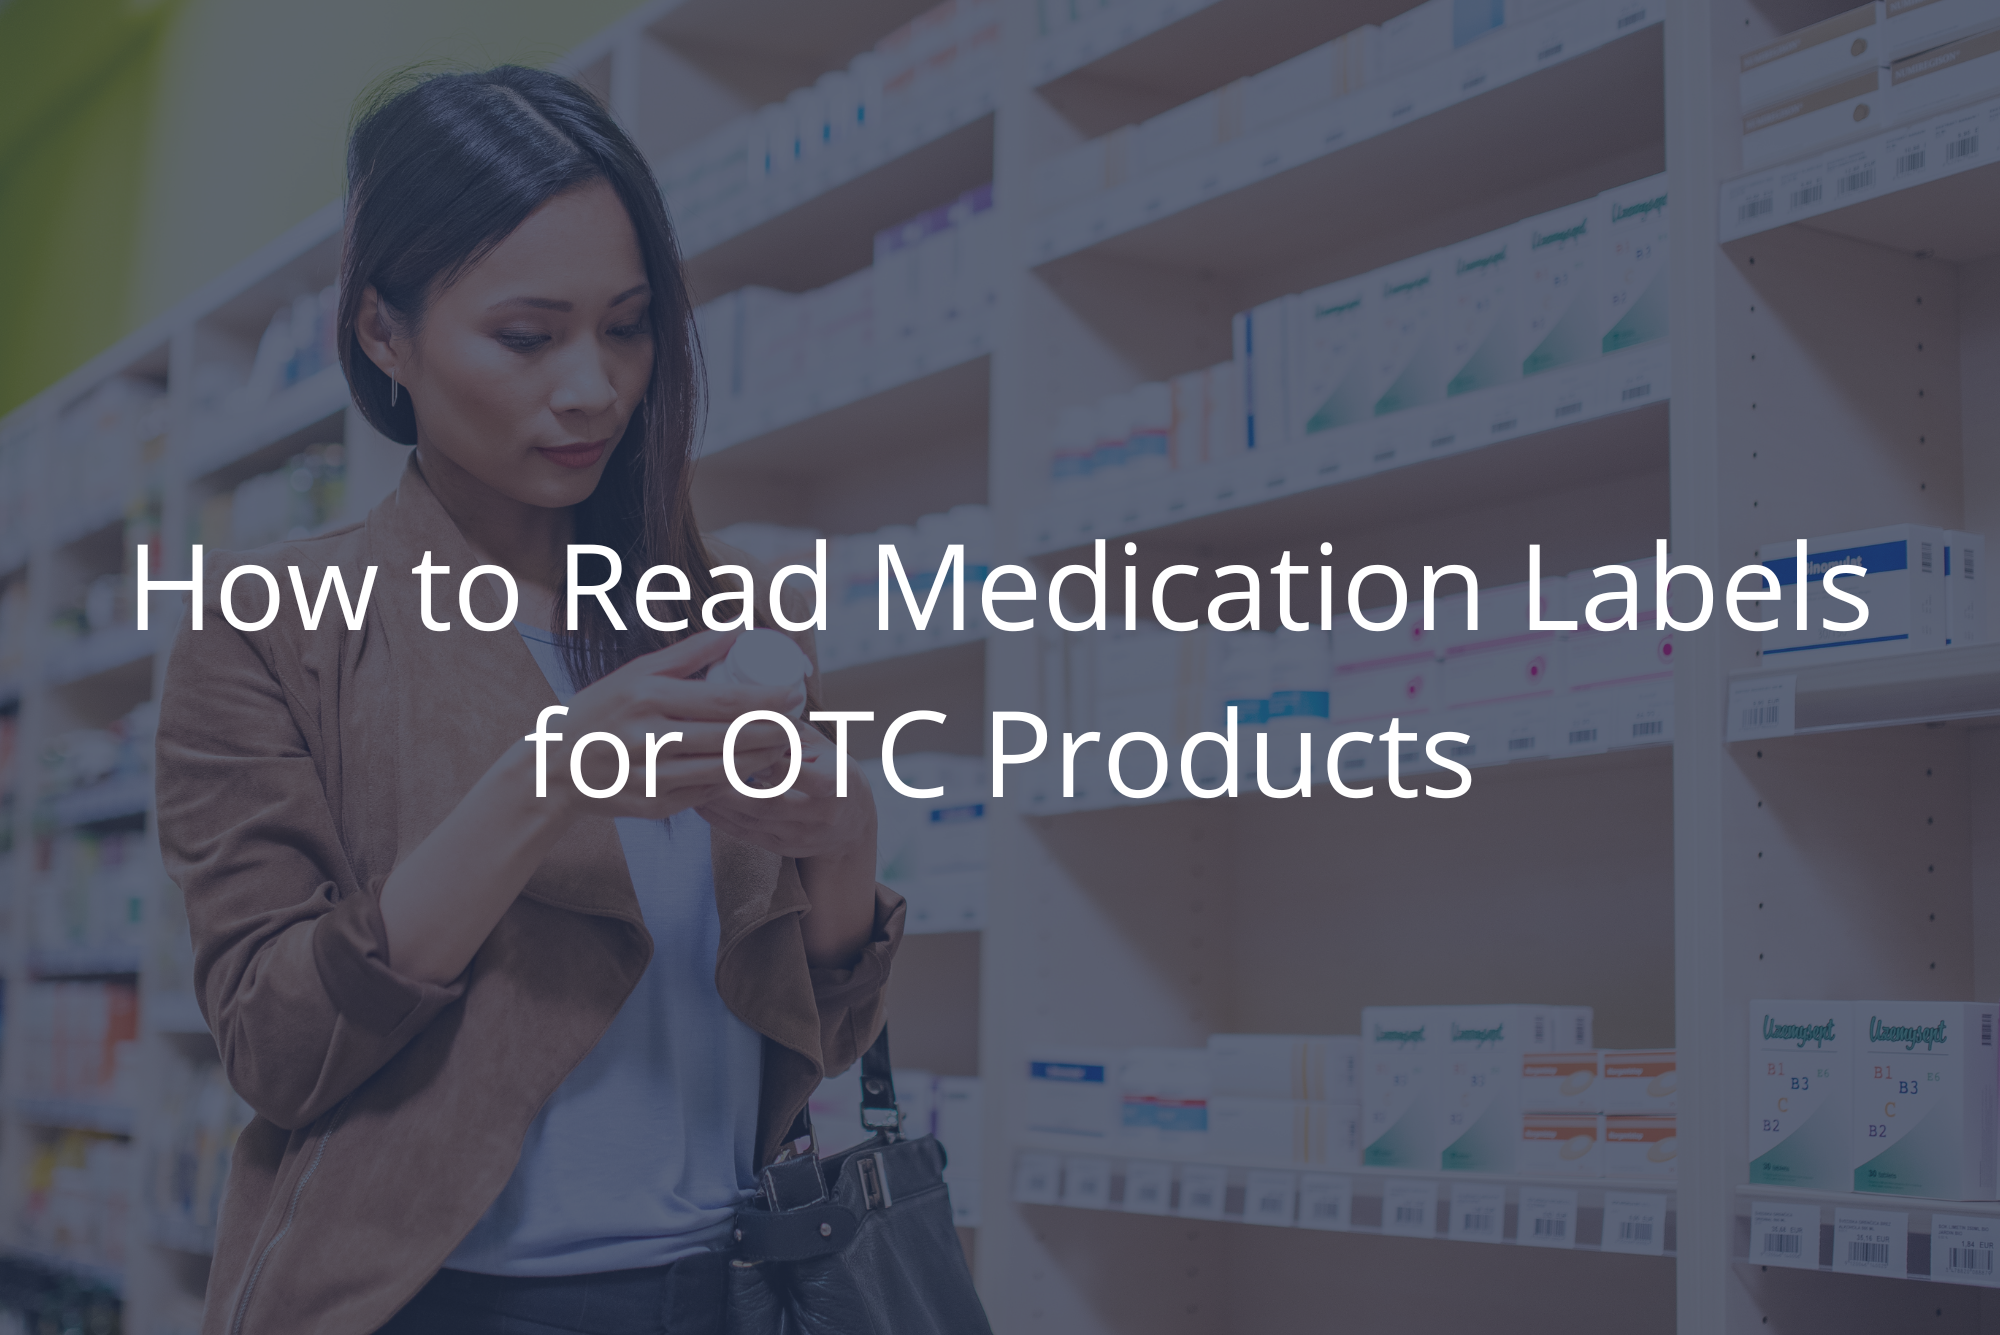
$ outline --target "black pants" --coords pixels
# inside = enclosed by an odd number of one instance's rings
[[[377,1335],[724,1335],[727,1255],[718,1252],[695,1255],[667,1266],[551,1278],[520,1278],[442,1269]]]

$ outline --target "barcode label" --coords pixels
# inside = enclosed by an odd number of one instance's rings
[[[1202,1218],[1219,1218],[1223,1215],[1227,1175],[1225,1169],[1207,1166],[1185,1166],[1180,1171],[1180,1195],[1178,1211],[1181,1215]]]
[[[1993,1018],[1991,1013],[1983,1013],[1981,1021],[1981,1046],[1992,1046]]]
[[[1756,1264],[1817,1270],[1819,1264],[1820,1208],[1816,1205],[1794,1205],[1754,1201],[1747,1259]],[[1835,1257],[1843,1255],[1837,1247]]]
[[[1752,221],[1774,211],[1775,203],[1774,196],[1767,194],[1753,197],[1745,200],[1739,204],[1738,213],[1739,223]]]
[[[1437,1203],[1437,1185],[1433,1182],[1392,1181],[1383,1183],[1382,1227],[1384,1232],[1409,1236],[1435,1237],[1434,1213]],[[1455,1225],[1457,1212],[1454,1208],[1452,1220]]]
[[[1155,1161],[1133,1161],[1126,1165],[1123,1207],[1128,1212],[1152,1214],[1167,1214],[1171,1206],[1173,1174],[1172,1164]]]
[[[1795,728],[1795,675],[1738,681],[1731,684],[1727,732],[1727,741],[1739,741],[1790,735]]]
[[[1837,196],[1849,194],[1865,190],[1873,185],[1876,171],[1870,166],[1841,175],[1835,179],[1835,191]]]
[[[1646,11],[1642,8],[1622,16],[1616,21],[1615,28],[1621,30],[1646,22]]]
[[[1823,187],[1821,182],[1816,181],[1792,191],[1790,195],[1790,209],[1797,210],[1808,207],[1818,203],[1822,197]]]
[[[1620,1222],[1618,1233],[1619,1240],[1627,1243],[1652,1241],[1654,1228],[1651,1219],[1641,1220],[1628,1219]]]
[[[1467,1233],[1491,1233],[1494,1229],[1494,1216],[1492,1211],[1482,1209],[1463,1212],[1460,1217],[1460,1230]]]
[[[1325,1230],[1343,1230],[1349,1227],[1352,1195],[1352,1180],[1346,1177],[1315,1174],[1306,1174],[1299,1179],[1298,1190],[1299,1205],[1298,1222],[1301,1227]]]
[[[1507,750],[1514,751],[1531,750],[1535,744],[1535,739],[1531,737],[1509,739],[1507,743]]]
[[[1454,1184],[1451,1193],[1451,1210],[1449,1235],[1457,1240],[1501,1242],[1505,1214],[1506,1188],[1493,1186]]]
[[[1652,720],[1636,723],[1632,727],[1632,735],[1636,738],[1641,737],[1656,736],[1664,732],[1664,722],[1660,720]]]
[[[1743,726],[1755,728],[1769,726],[1778,722],[1780,717],[1780,711],[1776,705],[1764,705],[1747,708],[1742,712],[1741,719]]]
[[[1840,1209],[1836,1211],[1834,1269],[1872,1274],[1901,1276],[1907,1273],[1908,1214],[1900,1212]]]
[[[1763,1238],[1763,1254],[1795,1257],[1800,1254],[1802,1239],[1797,1233],[1768,1232]]]
[[[1252,1172],[1247,1175],[1243,1218],[1247,1222],[1289,1227],[1294,1221],[1294,1208],[1297,1192],[1296,1180],[1290,1173],[1270,1172]]]
[[[1554,410],[1553,417],[1560,418],[1581,413],[1583,409],[1582,401],[1573,401],[1568,403],[1558,405]]]
[[[1577,1195],[1575,1191],[1524,1187],[1520,1189],[1518,1205],[1517,1242],[1526,1245],[1568,1249],[1575,1245]]]
[[[1568,744],[1572,746],[1583,745],[1593,743],[1597,740],[1598,731],[1595,727],[1584,729],[1573,729],[1568,734]]]
[[[1567,1237],[1568,1221],[1564,1219],[1537,1218],[1533,1222],[1533,1232],[1536,1237],[1555,1238]]]
[[[1950,162],[1975,154],[1978,150],[1978,134],[1974,132],[1946,142],[1944,150],[1944,160]]]
[[[2000,1287],[2000,1273],[1996,1273],[1995,1254],[2000,1242],[2000,1221],[1941,1214],[1932,1217],[1932,1276],[1989,1287]]]
[[[1920,147],[1898,155],[1895,159],[1895,172],[1898,177],[1923,170],[1926,162],[1926,151]]]
[[[1418,1223],[1422,1221],[1426,1213],[1424,1207],[1412,1205],[1398,1205],[1394,1211],[1394,1219],[1397,1224],[1409,1224]]]
[[[1652,389],[1650,382],[1644,384],[1627,388],[1621,392],[1621,401],[1629,402],[1650,396]]]
[[[1667,1198],[1663,1195],[1614,1193],[1606,1194],[1600,1246],[1606,1251],[1656,1255],[1664,1254],[1667,1229]]]

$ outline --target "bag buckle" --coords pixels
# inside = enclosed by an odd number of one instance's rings
[[[894,1203],[887,1181],[886,1164],[881,1153],[877,1152],[859,1158],[857,1165],[864,1202],[870,1210],[887,1208]]]
[[[761,1173],[763,1195],[771,1212],[781,1212],[817,1203],[828,1198],[818,1158],[811,1154],[772,1164]]]

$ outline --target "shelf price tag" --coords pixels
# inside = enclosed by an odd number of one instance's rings
[[[1574,1190],[1524,1188],[1520,1191],[1516,1241],[1523,1245],[1563,1248],[1574,1248],[1577,1194]]]
[[[1060,1198],[1060,1160],[1056,1155],[1043,1153],[1022,1153],[1017,1160],[1014,1191],[1017,1202],[1037,1204],[1057,1204]]]
[[[1295,1207],[1298,1194],[1298,1182],[1295,1174],[1278,1171],[1255,1171],[1247,1174],[1243,1217],[1245,1222],[1279,1226],[1290,1226],[1294,1223]]]
[[[1819,1264],[1819,1207],[1815,1205],[1790,1205],[1756,1201],[1752,1206],[1752,1223],[1747,1260],[1754,1264],[1809,1269],[1817,1269]]]
[[[1332,1231],[1349,1229],[1352,1225],[1351,1212],[1353,1192],[1353,1179],[1344,1176],[1321,1174],[1305,1174],[1299,1180],[1298,1223],[1301,1227]]]
[[[1129,1212],[1164,1215],[1170,1212],[1173,1172],[1171,1163],[1157,1161],[1132,1161],[1127,1164],[1122,1208]]]
[[[1384,1183],[1381,1228],[1385,1234],[1434,1238],[1436,1232],[1434,1215],[1437,1202],[1437,1185],[1429,1181],[1416,1182],[1392,1179]]]
[[[1504,1240],[1506,1189],[1502,1186],[1453,1184],[1450,1193],[1450,1214],[1448,1224],[1448,1236],[1455,1240],[1498,1243]]]
[[[1908,1213],[1902,1212],[1844,1209],[1835,1210],[1833,1267],[1836,1271],[1898,1277],[1907,1275]]]
[[[1219,1166],[1190,1166],[1181,1169],[1178,1211],[1182,1216],[1207,1219],[1219,1219],[1223,1217],[1226,1197],[1227,1169]]]
[[[1792,735],[1795,728],[1795,698],[1796,676],[1790,674],[1735,682],[1731,684],[1726,738],[1732,742]]]
[[[1608,1193],[1605,1199],[1600,1247],[1603,1251],[1648,1255],[1664,1255],[1667,1196],[1660,1194],[1638,1193]]]
[[[1062,1182],[1061,1203],[1073,1207],[1101,1209],[1108,1208],[1111,1172],[1109,1160],[1092,1156],[1073,1156],[1065,1159]]]
[[[1931,1278],[1988,1287],[2000,1287],[2000,1273],[1996,1273],[1996,1244],[2000,1244],[2000,1223],[1990,1219],[1937,1214],[1932,1217]]]

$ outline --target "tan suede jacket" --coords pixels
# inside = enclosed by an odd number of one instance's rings
[[[478,563],[413,462],[396,491],[356,527],[249,557],[279,576],[286,607],[266,631],[233,630],[210,593],[200,632],[183,626],[169,660],[157,744],[158,823],[167,869],[184,892],[195,951],[195,989],[232,1084],[257,1113],[236,1146],[218,1229],[203,1335],[365,1335],[387,1320],[430,1278],[510,1179],[527,1129],[550,1094],[599,1039],[653,953],[611,818],[581,817],[561,839],[458,980],[441,987],[396,972],[377,903],[383,881],[556,697],[517,632],[480,633],[456,616],[456,578]],[[714,833],[712,859],[721,932],[715,983],[727,1006],[765,1037],[757,1154],[767,1162],[820,1079],[855,1062],[882,1024],[884,983],[903,927],[903,901],[878,886],[873,938],[852,969],[810,969],[799,922],[808,905],[795,862]],[[381,567],[362,628],[349,632],[332,600],[316,632],[301,629],[284,566],[297,565],[310,593],[327,565],[340,565],[353,595],[368,564]],[[412,569],[427,551],[454,574],[436,581],[438,615],[457,624],[442,634],[421,625]],[[497,581],[482,579],[480,617],[500,614]],[[261,597],[256,580],[236,586],[240,614]],[[237,560],[211,562],[210,591]]]

